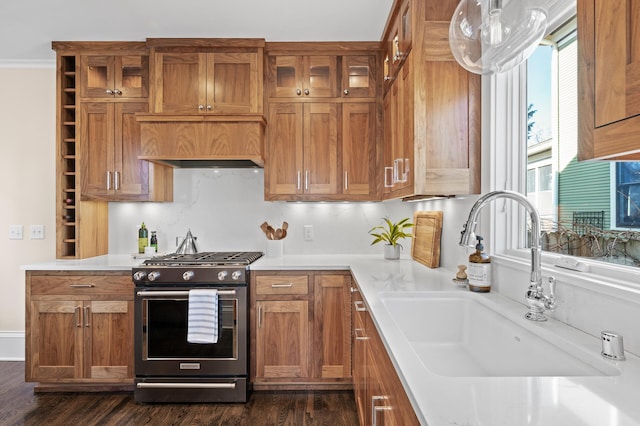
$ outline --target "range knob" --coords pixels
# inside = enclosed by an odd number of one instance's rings
[[[195,276],[194,271],[189,270],[189,271],[184,272],[182,276],[184,281],[189,281]]]
[[[223,280],[227,277],[228,273],[226,270],[225,270],[218,272],[218,280],[222,281]]]
[[[241,278],[242,274],[243,273],[239,270],[237,270],[232,273],[232,279],[237,281],[238,280]]]
[[[153,271],[148,274],[148,279],[149,281],[153,281],[157,280],[160,276],[160,272],[156,271]]]
[[[136,271],[133,275],[133,279],[136,281],[140,281],[144,279],[147,275],[148,274],[144,271]]]

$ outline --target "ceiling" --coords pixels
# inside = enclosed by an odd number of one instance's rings
[[[268,41],[378,41],[381,37],[393,0],[147,0],[2,0],[0,4],[0,63],[25,63],[55,60],[55,55],[51,48],[51,41],[144,41],[147,37],[264,38]]]

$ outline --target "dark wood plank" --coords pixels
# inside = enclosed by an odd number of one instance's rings
[[[247,404],[138,404],[134,402],[132,393],[126,392],[102,393],[34,393],[34,383],[24,383],[24,362],[0,362],[0,425],[80,425],[84,426],[97,425],[258,425],[298,426],[303,425],[358,425],[358,420],[352,391],[271,391],[253,392]]]

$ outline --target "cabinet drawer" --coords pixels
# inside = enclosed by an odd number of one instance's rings
[[[133,297],[133,292],[134,286],[130,275],[76,275],[54,276],[45,276],[39,275],[31,277],[31,295],[95,295],[99,294],[112,295],[125,295]]]
[[[256,277],[256,294],[261,295],[286,294],[293,294],[297,295],[308,294],[308,276],[304,275],[275,275],[273,276],[260,276]]]

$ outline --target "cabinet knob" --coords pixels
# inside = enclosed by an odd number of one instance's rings
[[[305,89],[304,92],[305,95],[309,95],[310,93],[309,89]]]
[[[209,112],[210,111],[212,110],[212,106],[211,105],[207,105],[206,108]]]
[[[200,104],[199,106],[198,104],[198,109],[201,111],[203,111],[205,107],[203,106],[205,105]]]
[[[112,95],[115,93],[110,89],[106,89],[106,94],[108,95]]]
[[[118,89],[114,89],[113,93],[116,95],[122,95],[122,91],[121,91]]]
[[[344,95],[349,95],[349,93],[350,93],[348,89],[346,89],[343,91]]]
[[[296,89],[296,93],[298,96],[301,95],[302,92],[301,89]]]

